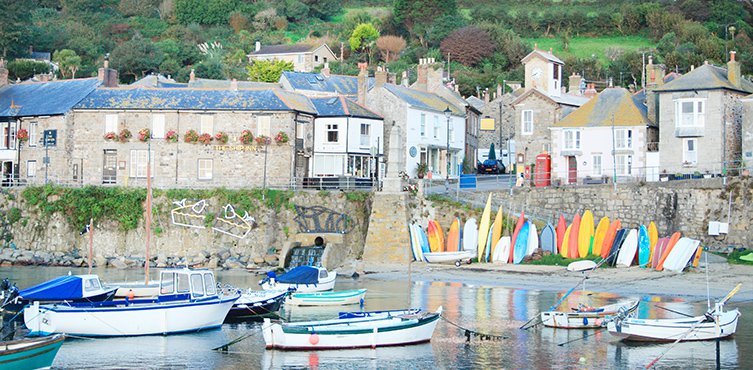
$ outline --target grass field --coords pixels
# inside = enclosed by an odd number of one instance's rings
[[[553,49],[554,54],[561,58],[572,56],[579,58],[588,58],[595,57],[603,62],[608,61],[605,51],[611,47],[623,49],[625,51],[640,51],[654,48],[655,46],[650,39],[640,36],[609,36],[596,38],[582,37],[574,37],[570,39],[569,51],[564,51],[561,38],[526,38],[524,39],[532,48],[536,42],[539,49],[546,50]]]

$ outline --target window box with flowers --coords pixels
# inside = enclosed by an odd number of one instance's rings
[[[184,142],[189,143],[196,143],[198,140],[199,136],[197,132],[192,129],[185,132],[184,137]]]
[[[17,131],[17,138],[19,142],[19,143],[23,143],[29,140],[29,134],[27,130],[22,128]]]
[[[269,138],[263,135],[259,135],[261,136],[257,136],[254,140],[258,145],[262,145],[269,144],[270,140]]]
[[[239,141],[244,145],[248,145],[252,143],[254,139],[253,135],[250,130],[243,130],[239,138]]]
[[[124,129],[122,130],[121,130],[118,136],[119,141],[121,142],[125,142],[129,141],[130,138],[132,138],[132,134],[129,129]]]
[[[286,143],[289,141],[289,137],[288,136],[285,132],[281,131],[279,132],[278,132],[274,138],[275,141],[278,145]]]
[[[227,144],[229,138],[227,134],[223,131],[219,131],[215,136],[214,139],[218,142],[222,144]]]
[[[173,130],[168,130],[165,136],[165,140],[168,142],[172,143],[176,143],[177,142],[179,138],[177,132]]]
[[[144,142],[145,142],[151,139],[151,133],[149,129],[147,128],[142,128],[138,133],[138,137],[139,141]]]
[[[199,142],[205,145],[209,145],[212,141],[213,139],[212,135],[207,133],[202,133],[204,134],[199,135],[198,140],[197,138],[198,142]]]
[[[108,141],[114,141],[118,139],[118,135],[114,132],[108,132],[104,134],[104,139]]]

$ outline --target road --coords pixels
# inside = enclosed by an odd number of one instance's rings
[[[482,192],[511,189],[509,187],[514,186],[515,180],[514,175],[510,174],[506,174],[502,175],[477,175],[477,185],[476,189],[463,189],[463,191],[477,191]],[[426,195],[433,194],[444,194],[446,191],[445,181],[441,179],[435,179],[433,180],[427,180],[424,192]],[[457,180],[451,180],[449,186],[449,192],[454,195],[457,190]]]

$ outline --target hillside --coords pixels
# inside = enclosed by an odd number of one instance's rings
[[[0,23],[0,51],[10,62],[11,78],[27,79],[35,73],[45,72],[47,66],[12,60],[29,56],[30,50],[51,52],[61,68],[58,78],[92,76],[108,52],[124,84],[150,73],[168,74],[180,81],[186,81],[192,68],[203,78],[248,78],[246,54],[251,53],[255,40],[266,44],[298,43],[328,43],[337,55],[343,54],[346,59],[331,66],[334,73],[355,73],[358,60],[385,64],[395,73],[414,69],[419,58],[452,59],[451,69],[464,94],[474,93],[477,88],[491,87],[504,80],[522,80],[522,71],[519,60],[537,44],[542,50],[551,48],[567,63],[566,72],[579,71],[589,80],[603,80],[621,75],[640,75],[640,53],[654,54],[655,60],[682,71],[706,61],[721,63],[726,61],[726,50],[737,48],[741,61],[753,60],[750,1],[714,0],[656,0],[652,1],[584,0],[477,1],[463,0],[169,0],[1,0],[5,10]],[[743,63],[743,73],[753,73],[753,63]],[[387,41],[381,36],[398,36]]]

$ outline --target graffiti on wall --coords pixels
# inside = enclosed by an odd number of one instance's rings
[[[351,217],[343,213],[339,213],[324,207],[319,206],[307,207],[295,205],[297,215],[294,219],[297,223],[299,227],[299,232],[304,233],[336,233],[345,234],[351,231],[356,224]]]
[[[231,204],[228,204],[223,207],[223,212],[215,218],[212,229],[218,232],[241,239],[245,238],[256,225],[255,219],[249,215],[245,210],[242,216],[237,213]]]
[[[247,237],[252,229],[257,226],[254,218],[249,215],[245,210],[242,215],[237,212],[232,204],[226,204],[219,213],[218,211],[212,222],[212,230],[234,237],[242,239]],[[207,228],[207,217],[209,214],[209,203],[204,199],[196,201],[183,199],[172,203],[177,206],[171,210],[171,219],[173,225],[198,229],[203,229]]]
[[[194,202],[184,199],[172,203],[178,207],[171,210],[171,220],[174,225],[192,228],[203,229],[205,228],[204,222],[207,212],[207,201],[202,199]]]

